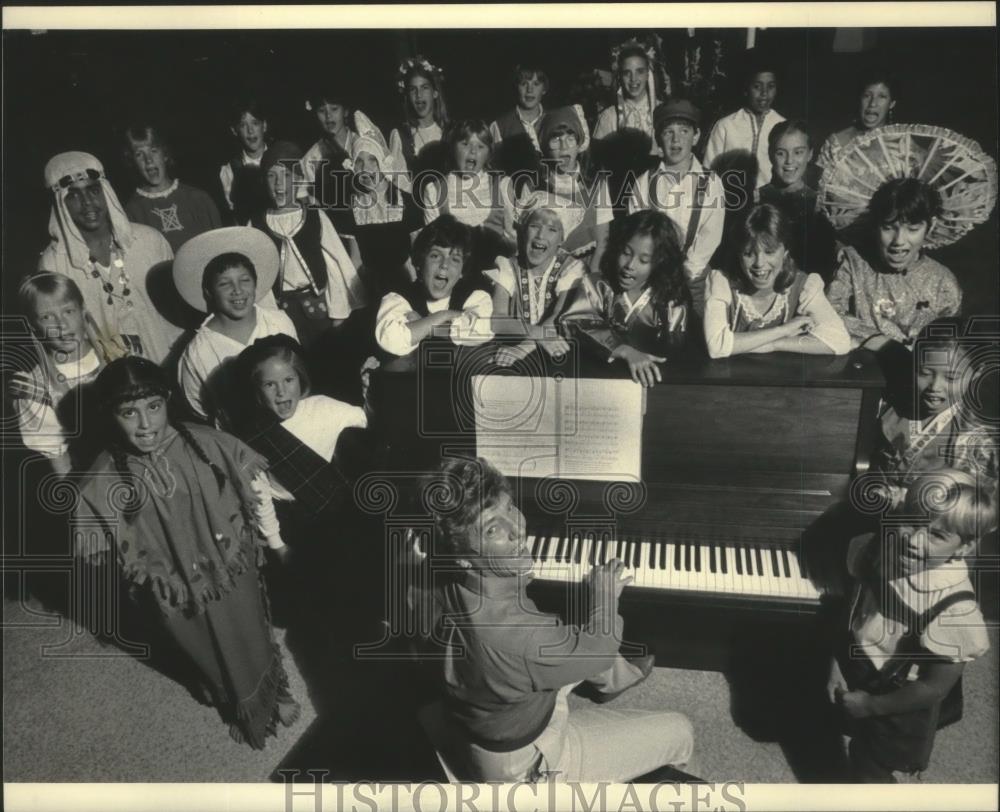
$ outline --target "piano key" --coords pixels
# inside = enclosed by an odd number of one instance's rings
[[[761,542],[736,543],[727,545],[717,541],[693,539],[666,541],[661,538],[627,537],[613,538],[608,534],[547,535],[540,533],[534,537],[533,548],[540,551],[534,572],[538,579],[565,582],[579,582],[600,561],[609,561],[616,557],[626,565],[634,585],[649,589],[684,591],[725,595],[746,595],[817,602],[819,596],[814,586],[802,577],[800,563],[796,551]],[[715,573],[707,564],[715,557]]]
[[[769,556],[773,575],[772,581],[780,596],[790,595],[791,587],[781,568],[777,549],[773,545],[769,549]]]

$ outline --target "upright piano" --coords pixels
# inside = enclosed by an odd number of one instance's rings
[[[641,483],[522,478],[513,480],[515,498],[527,520],[529,541],[536,563],[531,592],[542,608],[573,614],[573,589],[595,565],[617,557],[633,580],[621,596],[627,636],[643,640],[670,627],[669,653],[718,650],[707,629],[711,624],[736,634],[745,621],[786,621],[810,617],[819,606],[822,589],[802,550],[803,534],[847,496],[852,479],[866,470],[879,433],[877,412],[884,381],[873,354],[862,350],[840,357],[774,353],[715,360],[696,358],[671,360],[662,367],[663,381],[646,391],[641,450]],[[468,446],[475,432],[466,409],[441,409],[442,387],[451,385],[450,404],[470,401],[465,373],[433,386],[433,373],[424,374],[424,401],[434,393],[437,409],[425,404],[419,409],[427,420],[422,437],[431,457]],[[550,359],[539,359],[544,373],[603,378],[624,376],[623,365],[594,364],[580,358],[553,370]],[[472,362],[463,368],[479,373],[506,374]],[[705,667],[705,658],[696,656],[675,664]],[[438,431],[428,428],[434,420],[442,421]],[[454,418],[454,431],[442,427]]]
[[[628,599],[662,599],[743,605],[767,605],[774,610],[804,611],[818,604],[819,592],[801,550],[802,535],[822,514],[846,499],[851,479],[866,470],[878,432],[877,411],[883,380],[871,353],[859,352],[847,357],[803,356],[785,353],[666,365],[662,382],[648,390],[642,440],[642,485],[573,481],[570,489],[559,489],[552,481],[521,479],[515,484],[526,516],[539,581],[579,581],[593,565],[617,557],[635,581],[626,591]]]

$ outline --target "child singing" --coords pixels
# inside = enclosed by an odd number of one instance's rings
[[[791,241],[788,219],[774,206],[763,204],[752,209],[739,232],[729,272],[710,271],[707,284],[704,323],[705,338],[709,355],[715,359],[737,354],[782,351],[812,354],[846,354],[850,349],[850,339],[843,323],[824,295],[822,279],[816,274],[807,274],[797,269],[788,247]]]
[[[246,394],[248,413],[239,422],[240,437],[268,460],[268,473],[273,499],[293,503],[297,516],[313,522],[338,505],[348,484],[335,455],[342,433],[349,428],[365,429],[368,417],[362,409],[310,391],[310,381],[301,346],[291,337],[279,334],[258,339],[241,353],[235,362],[237,391]]]
[[[260,337],[281,333],[297,339],[296,329],[290,318],[280,310],[256,304],[269,298],[278,271],[278,257],[272,243],[257,229],[236,226],[209,232],[194,239],[184,246],[174,262],[173,270],[176,289],[192,307],[208,314],[184,351],[179,367],[179,382],[191,410],[199,417],[222,427],[231,428],[235,389],[229,361]]]
[[[460,222],[470,227],[473,241],[471,271],[479,272],[493,267],[497,256],[512,256],[516,249],[514,198],[510,179],[490,170],[494,145],[492,135],[482,120],[474,119],[457,121],[448,127],[446,142],[451,160],[451,168],[442,183],[429,183],[425,192],[425,223],[431,223],[443,212],[451,214]]]
[[[400,177],[391,179],[403,191],[413,191],[420,197],[420,189],[413,190],[411,185],[424,169],[443,169],[440,151],[433,149],[442,139],[449,121],[444,92],[444,75],[442,70],[420,55],[402,61],[398,70],[397,88],[403,100],[403,124],[390,132],[389,149]]]
[[[927,769],[945,699],[956,689],[965,666],[986,652],[990,643],[966,562],[975,554],[978,540],[997,527],[996,494],[980,480],[956,469],[941,469],[918,480],[906,493],[902,506],[883,519],[881,534],[869,534],[851,540],[847,567],[857,583],[850,605],[849,618],[838,641],[828,683],[829,698],[843,709],[852,724],[849,752],[854,782],[894,783]]]
[[[303,199],[304,183],[301,166],[302,154],[298,146],[289,142],[277,142],[266,151],[262,164],[271,197],[271,208],[253,224],[272,239],[279,252],[278,278],[275,284],[275,299],[295,325],[298,336],[307,349],[365,304],[365,291],[353,261],[327,215],[320,210],[306,206]]]
[[[549,79],[547,73],[536,65],[529,63],[516,66],[514,76],[517,100],[513,109],[502,115],[490,124],[490,130],[497,153],[497,164],[507,175],[516,177],[526,171],[537,171],[542,153],[539,140],[540,124],[545,111],[542,103],[549,90]]]
[[[224,198],[236,225],[245,225],[268,208],[268,196],[267,187],[260,164],[267,146],[268,120],[259,102],[250,97],[237,100],[229,110],[229,130],[238,145],[237,153],[221,166],[219,176]]]
[[[493,282],[493,329],[497,336],[522,340],[498,350],[495,361],[502,366],[509,366],[528,355],[540,346],[551,356],[561,356],[569,350],[569,344],[555,333],[556,319],[563,309],[570,289],[585,273],[583,264],[560,250],[566,234],[571,232],[581,223],[582,213],[578,207],[566,205],[566,201],[553,195],[535,195],[531,208],[523,211],[518,236],[518,252],[515,260],[498,256],[496,269],[485,272],[485,276]]]
[[[778,89],[777,75],[773,65],[758,58],[754,58],[744,74],[743,86],[744,106],[739,110],[720,119],[712,128],[704,153],[704,163],[711,167],[718,157],[734,152],[750,155],[757,170],[755,184],[743,184],[749,190],[758,189],[771,181],[771,163],[768,157],[769,135],[774,126],[785,119],[772,108]]]
[[[222,225],[217,207],[206,192],[182,182],[177,178],[173,152],[159,128],[142,122],[126,129],[123,147],[127,166],[131,167],[138,180],[136,191],[125,207],[130,220],[152,227],[164,235],[175,253],[189,238]]]
[[[103,449],[82,484],[77,521],[98,531],[76,535],[75,554],[88,562],[112,561],[131,589],[131,597],[154,610],[149,622],[158,623],[198,673],[195,694],[218,707],[235,740],[260,750],[279,722],[289,727],[298,717],[300,708],[290,694],[279,648],[273,639],[267,600],[259,579],[260,538],[275,550],[283,548],[260,457],[232,436],[207,428],[168,419],[169,382],[161,368],[143,358],[127,357],[111,362],[95,382],[107,426]]]
[[[383,298],[376,319],[376,339],[379,346],[391,359],[383,366],[390,371],[415,368],[417,346],[436,332],[436,328],[446,328],[449,337],[455,345],[473,345],[490,340],[493,336],[490,326],[493,306],[489,293],[475,286],[474,276],[464,274],[471,254],[471,240],[468,228],[449,215],[443,215],[419,232],[413,247],[413,264],[418,270],[418,278],[400,293],[391,292]]]
[[[632,379],[648,387],[659,382],[661,375],[658,365],[666,360],[666,354],[685,345],[690,320],[690,297],[681,268],[683,260],[676,229],[663,213],[643,210],[613,223],[607,251],[602,262],[602,278],[584,276],[574,289],[559,323],[583,336],[591,347],[597,349],[611,362],[621,360],[628,366]]]
[[[891,483],[902,488],[919,481],[923,474],[943,467],[955,468],[996,481],[999,476],[997,439],[988,426],[991,418],[975,401],[974,395],[986,372],[981,360],[988,344],[965,332],[963,321],[957,318],[942,318],[934,321],[921,332],[914,346],[912,356],[915,402],[889,406],[881,416],[882,444],[874,459],[875,467],[885,473]]]
[[[87,417],[82,408],[85,404],[82,390],[89,388],[108,359],[107,351],[116,352],[115,344],[109,347],[99,341],[92,321],[85,309],[82,294],[74,282],[66,276],[49,272],[41,272],[25,277],[18,290],[19,309],[27,318],[36,339],[37,364],[27,372],[14,373],[10,385],[22,439],[25,447],[48,458],[55,472],[63,476],[80,463],[79,443]]]

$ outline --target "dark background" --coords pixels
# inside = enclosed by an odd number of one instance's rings
[[[234,147],[225,120],[226,104],[243,89],[255,90],[269,108],[272,135],[292,138],[307,148],[316,138],[313,119],[302,105],[309,89],[322,80],[341,87],[387,134],[402,116],[395,84],[399,59],[420,52],[445,70],[448,107],[451,116],[480,116],[489,121],[513,105],[511,68],[520,61],[535,60],[547,69],[553,82],[547,104],[565,103],[574,77],[593,68],[609,69],[609,48],[637,32],[633,30],[288,31],[4,32],[3,291],[9,295],[47,242],[49,199],[41,180],[46,160],[61,150],[80,149],[99,156],[124,204],[134,185],[122,164],[115,129],[137,112],[153,111],[167,126],[178,154],[181,178],[216,193],[218,167]],[[945,126],[979,142],[990,155],[997,155],[997,43],[995,29],[927,29],[864,29],[862,52],[835,53],[836,29],[769,29],[757,32],[757,47],[776,57],[782,72],[775,108],[785,116],[805,118],[815,133],[817,148],[828,133],[850,124],[856,105],[855,80],[862,67],[874,60],[891,64],[902,83],[895,119]],[[990,221],[956,244],[934,254],[960,278],[968,313],[998,312],[998,230],[995,210]],[[744,50],[745,28],[713,31],[724,43],[729,76],[735,76]],[[687,36],[686,29],[660,30],[668,57]],[[737,108],[737,96],[721,101],[726,112]]]

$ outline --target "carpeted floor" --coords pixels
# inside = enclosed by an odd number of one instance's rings
[[[45,628],[38,602],[4,601],[4,775],[8,782],[260,782],[274,779],[276,768],[329,768],[331,779],[383,778],[397,781],[437,778],[435,761],[407,707],[408,671],[400,662],[351,662],[350,647],[332,631],[325,643],[279,630],[293,691],[303,704],[303,715],[292,728],[283,728],[262,752],[234,743],[214,710],[198,704],[180,684],[136,658],[119,656],[87,634],[72,636],[67,622]],[[780,783],[823,779],[823,772],[802,757],[805,751],[820,752],[818,726],[802,725],[799,740],[735,724],[734,715],[741,716],[726,677],[718,672],[657,667],[647,682],[614,701],[621,707],[681,709],[692,719],[696,733],[697,774],[709,781],[736,780],[757,783]],[[991,651],[965,671],[965,719],[940,733],[927,781],[946,783],[996,783],[998,774],[997,633],[993,628]],[[43,647],[58,646],[57,657]],[[588,701],[574,696],[575,705]]]

